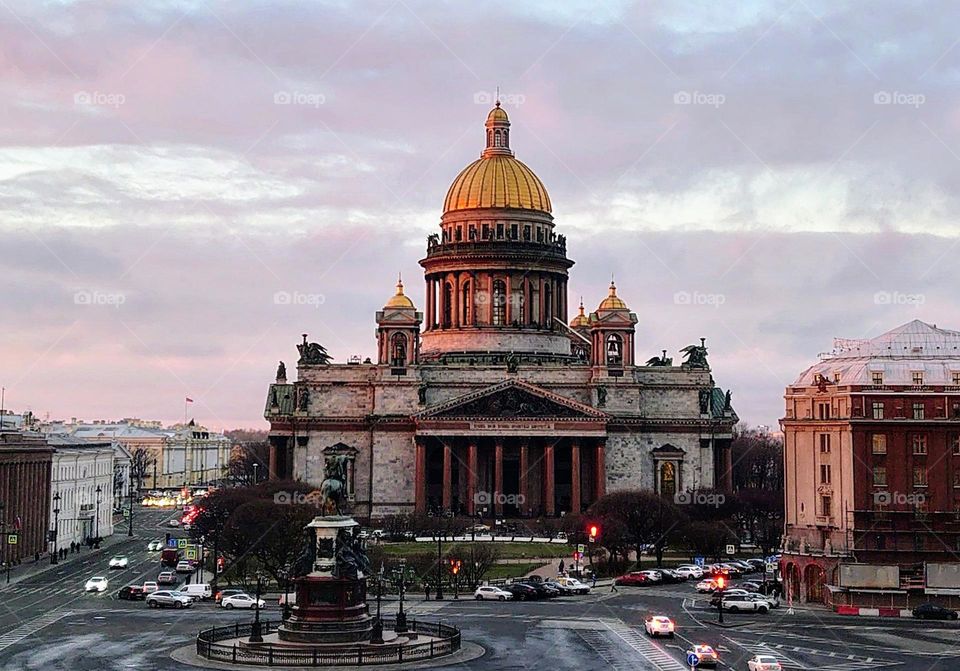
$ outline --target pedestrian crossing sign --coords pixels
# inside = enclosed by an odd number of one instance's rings
[[[177,548],[180,549],[184,549],[187,547],[188,543],[188,539],[184,538],[180,538],[178,539],[177,540]]]
[[[16,534],[8,534],[7,537],[7,541],[8,545],[14,545],[18,544],[18,535]]]
[[[197,551],[196,547],[187,547],[185,553],[185,558],[188,560],[197,560]]]

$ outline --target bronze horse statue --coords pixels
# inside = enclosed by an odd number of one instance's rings
[[[320,492],[322,499],[322,509],[325,515],[332,509],[338,516],[343,514],[342,504],[346,501],[349,457],[342,455],[327,457],[325,471],[326,476],[320,486]]]

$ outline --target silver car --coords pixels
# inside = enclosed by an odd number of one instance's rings
[[[146,599],[147,606],[152,608],[173,607],[178,609],[192,606],[193,601],[192,597],[176,591],[164,590],[160,590],[149,594]]]

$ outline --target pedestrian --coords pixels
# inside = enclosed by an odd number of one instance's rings
[[[618,590],[616,584],[616,579],[613,579],[611,583],[611,588],[610,593],[618,592]]]
[[[558,571],[558,575],[563,575],[565,566],[564,561],[562,558],[559,563]]]
[[[596,588],[597,576],[595,572],[592,572],[592,587]]]
[[[428,583],[424,583],[425,600],[428,601],[430,600],[431,591],[431,587]]]

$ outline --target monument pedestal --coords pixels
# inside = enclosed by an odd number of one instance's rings
[[[366,580],[336,578],[328,576],[307,576],[295,579],[296,603],[278,630],[279,640],[303,643],[319,643],[363,642],[370,639],[375,618],[369,614],[366,598]]]

